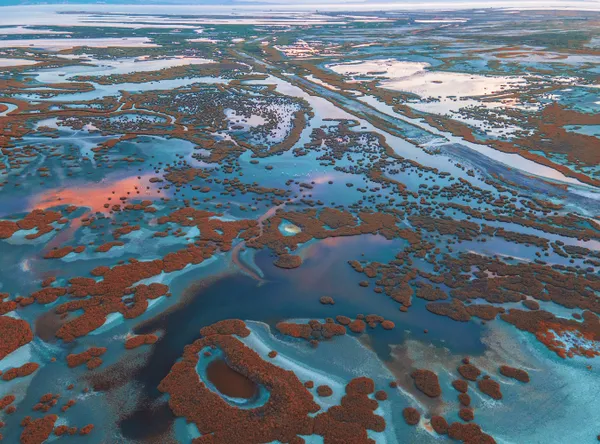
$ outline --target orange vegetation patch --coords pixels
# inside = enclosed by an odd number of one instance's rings
[[[26,321],[12,318],[7,316],[0,316],[0,359],[4,359],[9,354],[33,340],[33,333],[29,325]]]
[[[458,367],[458,370],[462,377],[466,379],[471,381],[475,381],[481,373],[481,372],[477,367],[472,364],[468,363],[466,363]]]
[[[143,345],[147,345],[154,344],[158,340],[158,336],[151,334],[147,334],[145,335],[140,335],[131,337],[126,340],[125,345],[125,349],[134,349]]]
[[[450,438],[467,443],[490,444],[495,444],[496,441],[490,436],[484,433],[481,429],[479,425],[471,423],[472,424],[463,424],[456,422],[451,424],[447,431]]]
[[[411,230],[397,228],[397,217],[391,214],[359,212],[357,218],[350,213],[330,208],[325,208],[319,211],[313,209],[301,212],[289,212],[279,211],[273,216],[269,218],[263,226],[261,231],[257,228],[247,233],[247,246],[256,249],[269,248],[276,254],[285,258],[281,263],[285,266],[286,262],[298,261],[285,256],[297,249],[298,245],[305,243],[313,239],[325,239],[334,237],[351,236],[372,233],[379,233],[387,239],[403,238],[415,243],[419,237]],[[293,236],[284,236],[278,228],[284,219],[301,228],[301,232]]]
[[[39,368],[39,364],[30,362],[25,364],[20,367],[8,369],[2,376],[3,381],[9,381],[19,377],[25,377],[30,375],[34,372]]]
[[[277,267],[285,269],[291,269],[298,268],[302,263],[302,259],[300,256],[287,254],[283,254],[278,257],[273,263]]]
[[[430,423],[435,432],[439,434],[447,434],[449,426],[446,420],[446,419],[441,416],[433,416],[430,421]]]
[[[329,339],[335,336],[338,336],[346,334],[346,329],[343,325],[339,325],[332,322],[327,322],[323,324],[316,320],[312,320],[305,324],[281,322],[276,325],[276,329],[283,334],[297,338],[300,338],[308,340],[314,340]]]
[[[485,378],[480,379],[477,384],[480,391],[484,393],[494,399],[499,400],[503,398],[501,391],[499,383],[493,380],[488,377],[483,377]]]
[[[132,319],[144,313],[149,305],[148,300],[170,295],[167,285],[156,283],[135,285],[138,281],[165,273],[181,270],[188,265],[196,265],[213,256],[217,250],[228,251],[234,238],[244,231],[256,226],[256,220],[224,221],[214,218],[215,213],[195,210],[191,208],[184,208],[159,219],[159,223],[171,222],[187,226],[199,226],[201,240],[188,244],[185,248],[167,254],[161,259],[143,262],[131,258],[128,263],[112,267],[100,266],[91,271],[92,276],[103,277],[99,281],[86,277],[76,277],[69,280],[68,292],[75,299],[58,306],[55,312],[60,315],[80,310],[85,312],[78,317],[65,322],[56,332],[56,336],[68,342],[85,335],[103,325],[106,321],[108,315],[112,313],[121,313],[125,319]]]
[[[441,389],[438,378],[437,374],[429,370],[425,369],[419,369],[412,372],[411,375],[415,382],[416,387],[425,394],[430,397],[439,397],[441,394]]]
[[[197,210],[190,207],[179,209],[167,216],[162,217],[158,219],[158,224],[164,224],[168,222],[190,227],[195,226],[200,230],[200,240],[206,242],[211,241],[219,244],[220,248],[224,251],[229,251],[233,239],[237,237],[240,232],[257,227],[257,222],[253,220],[223,221],[217,217],[222,215],[207,211]]]
[[[102,364],[102,360],[99,358],[108,350],[103,347],[92,347],[87,350],[83,352],[76,354],[69,354],[66,359],[67,359],[67,363],[70,368],[76,367],[85,363],[89,369],[93,369],[97,367]]]
[[[328,444],[337,442],[370,443],[366,430],[384,431],[385,425],[383,418],[373,414],[378,405],[376,400],[370,399],[368,395],[374,392],[373,381],[367,378],[356,378],[347,385],[342,404],[314,417],[309,415],[320,411],[311,394],[293,372],[285,370],[265,361],[233,335],[247,336],[249,332],[241,321],[227,320],[202,330],[203,337],[185,348],[182,360],[174,364],[170,372],[159,385],[159,390],[170,395],[169,404],[175,415],[184,417],[195,424],[203,436],[209,436],[213,444],[237,442],[269,442],[275,440],[283,442],[300,442],[298,435],[320,434]],[[207,347],[217,347],[224,353],[227,364],[236,371],[269,391],[269,398],[265,405],[251,409],[240,409],[227,403],[220,395],[207,388],[199,378],[196,369],[201,351]],[[193,442],[201,442],[201,437]]]
[[[468,384],[466,381],[459,379],[452,381],[452,386],[458,391],[462,393],[466,393],[468,390]]]
[[[356,319],[354,320],[348,324],[348,328],[354,333],[362,333],[365,331],[366,327],[366,323],[361,319]]]
[[[75,247],[69,246],[64,246],[66,247],[56,248],[47,252],[44,256],[45,259],[51,259],[62,258],[73,252],[74,253],[80,253],[85,250],[85,246],[79,246]]]
[[[58,403],[58,399],[60,398],[60,394],[47,393],[41,397],[38,403],[34,405],[33,410],[38,411],[47,412]],[[65,411],[72,406],[76,402],[72,401],[74,402],[67,407],[69,408],[64,408],[61,410]]]
[[[21,434],[20,439],[21,444],[38,444],[42,443],[47,439],[48,439],[54,428],[54,425],[59,416],[51,414],[35,420],[31,419],[31,417],[27,417],[23,419],[22,424],[25,427]]]
[[[540,148],[541,137],[545,137],[546,133],[542,133],[542,135],[537,137],[524,138],[509,142],[501,141],[488,141],[487,143],[491,145],[495,148],[503,152],[517,154],[525,158],[541,165],[549,167],[563,174],[568,177],[574,178],[584,183],[595,186],[600,186],[600,181],[585,174],[575,171],[567,166],[555,162],[542,155],[532,152]],[[453,134],[463,138],[467,141],[474,143],[479,143],[469,127],[465,124],[438,116],[427,116],[425,119],[428,123],[440,130],[449,131]],[[544,130],[553,135],[560,134],[564,140],[562,145],[563,151],[566,147],[565,141],[571,148],[575,148],[578,153],[582,153],[586,159],[593,159],[597,154],[598,150],[587,150],[585,144],[580,141],[594,138],[589,136],[585,139],[575,138],[575,143],[571,143],[573,139],[564,129],[552,125],[548,125]],[[561,146],[553,142],[551,145],[542,147],[545,151],[557,150],[559,154],[565,154],[569,155],[570,151],[561,152],[557,149]],[[596,142],[592,142],[595,146],[597,142],[596,138]],[[578,135],[575,132],[570,134]],[[577,158],[572,160],[577,162]],[[544,126],[542,122],[541,127]]]
[[[16,221],[0,221],[0,239],[4,239],[9,238],[19,230],[31,230],[36,228],[37,232],[26,235],[25,238],[29,240],[37,238],[54,230],[54,228],[51,224],[55,222],[62,223],[66,223],[66,219],[64,219],[61,213],[56,211],[44,211],[40,209],[36,209],[27,214],[23,219]]]
[[[19,228],[16,222],[10,221],[0,221],[0,239],[6,239],[11,237],[15,232],[19,230]]]
[[[60,297],[66,295],[66,289],[62,287],[47,287],[35,292],[31,294],[31,298],[33,298],[37,303],[42,304],[47,304],[51,303],[55,301]]]
[[[522,330],[535,334],[537,339],[562,358],[571,357],[578,355],[591,358],[595,356],[600,356],[600,321],[597,315],[589,311],[583,311],[583,322],[557,317],[551,313],[542,310],[532,311],[524,311],[512,308],[508,313],[501,316],[503,320],[512,324]]]
[[[54,430],[54,434],[57,436],[62,436],[67,434],[72,436],[76,434],[78,430],[77,427],[69,427],[65,425],[59,425],[61,426],[57,426]]]
[[[406,407],[403,411],[403,415],[405,420],[408,425],[415,425],[419,423],[421,415],[420,415],[419,411],[412,407]]]
[[[329,386],[325,385],[321,385],[317,387],[317,394],[321,397],[328,397],[332,395],[333,393],[333,391]]]
[[[528,383],[530,380],[529,374],[524,370],[512,367],[506,365],[502,365],[499,370],[503,376],[512,378],[525,383]]]
[[[88,435],[93,430],[94,426],[93,424],[88,424],[80,429],[79,432],[80,435],[85,436],[83,435]]]
[[[116,246],[123,246],[124,244],[123,242],[119,241],[112,241],[105,243],[96,248],[95,252],[106,252],[110,251],[110,249]]]
[[[209,326],[204,327],[200,330],[201,336],[222,335],[236,335],[242,337],[247,337],[250,333],[243,321],[235,319],[220,321],[216,323]]]
[[[469,422],[474,420],[474,414],[473,409],[464,407],[460,409],[458,414],[461,419],[466,422]]]
[[[13,403],[15,400],[16,399],[14,395],[7,395],[0,399],[0,410],[2,410],[6,407]]]
[[[472,316],[475,316],[488,321],[495,319],[498,314],[506,312],[504,308],[485,304],[475,304],[466,306],[463,302],[457,299],[453,299],[451,303],[441,302],[431,302],[426,305],[427,310],[435,314],[442,316],[446,316],[456,321],[465,322],[470,320]]]

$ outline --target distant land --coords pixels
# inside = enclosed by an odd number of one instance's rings
[[[329,11],[333,10],[358,11],[415,10],[448,10],[482,8],[547,9],[566,10],[600,10],[600,0],[527,0],[523,1],[507,0],[489,0],[484,2],[479,0],[437,0],[422,2],[411,0],[378,0],[374,1],[364,0],[329,0],[325,2],[317,0],[307,0],[299,2],[290,2],[279,0],[203,0],[199,1],[183,0],[47,0],[1,0],[0,6],[57,5],[71,6],[82,5],[96,5],[100,6],[121,5],[139,5],[154,6],[158,5],[189,6],[196,10],[208,6],[213,10],[229,9],[274,11],[309,10]],[[212,12],[202,10],[203,14]]]

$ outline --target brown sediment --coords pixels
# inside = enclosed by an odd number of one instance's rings
[[[500,372],[503,376],[512,378],[525,383],[528,383],[530,380],[529,374],[524,370],[512,367],[506,365],[502,365],[499,369]]]
[[[419,369],[412,372],[411,376],[414,380],[416,386],[419,390],[425,394],[430,397],[439,397],[441,394],[441,389],[437,375],[433,372],[429,370],[425,369]]]
[[[215,359],[209,363],[206,369],[207,378],[216,388],[219,392],[227,396],[238,398],[250,399],[256,396],[258,392],[258,385],[245,376],[230,367],[224,359]]]
[[[108,366],[100,367],[95,371],[91,372],[86,372],[81,375],[82,382],[96,392],[107,392],[106,395],[110,397],[114,391],[122,388],[131,382],[137,372],[141,371],[146,361],[142,355],[132,355],[118,361]]]
[[[68,320],[63,318],[52,310],[49,310],[37,317],[35,324],[35,335],[45,342],[52,342],[57,340],[56,333],[59,329]]]

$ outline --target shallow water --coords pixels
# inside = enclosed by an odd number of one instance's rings
[[[346,404],[346,385],[364,375],[388,395],[373,408],[387,422],[384,431],[364,430],[375,443],[449,441],[433,431],[429,421],[434,414],[463,425],[452,381],[461,378],[458,368],[465,357],[500,385],[502,400],[493,400],[470,382],[468,390],[477,424],[498,443],[594,441],[599,374],[595,364],[600,347],[589,325],[596,321],[600,262],[600,198],[592,152],[599,124],[594,58],[579,42],[595,42],[590,17],[566,15],[552,21],[540,12],[517,19],[504,11],[385,13],[278,13],[222,15],[218,7],[163,8],[98,5],[98,14],[67,13],[69,6],[42,6],[26,18],[18,7],[7,11],[1,65],[25,57],[48,62],[49,68],[23,67],[0,74],[0,264],[1,317],[25,320],[34,338],[0,360],[2,372],[32,362],[41,365],[33,374],[3,382],[0,397],[15,395],[16,413],[2,416],[7,443],[19,441],[25,414],[39,418],[47,413],[34,408],[44,393],[59,393],[56,425],[95,426],[85,442],[190,442],[209,427],[186,422],[158,384],[181,363],[187,346],[201,337],[200,329],[227,319],[242,319],[251,334],[234,338],[270,363],[315,384],[306,390],[321,409],[313,417]],[[206,348],[192,373],[228,405],[250,412],[273,400],[248,369],[219,367],[228,357],[222,350]],[[279,322],[315,325],[314,320],[342,325],[369,315],[375,320],[359,334],[344,326],[346,335],[325,339],[313,330],[306,340],[282,333]],[[430,369],[438,378],[442,396],[430,398],[418,389],[411,375],[415,369]],[[67,366],[67,355],[85,352],[91,347],[107,347],[97,368]],[[166,68],[214,63],[215,75],[197,78]],[[503,363],[529,372],[528,385],[499,374]],[[538,137],[535,148],[505,149],[490,142],[516,143],[527,136]],[[506,315],[511,309],[530,317],[545,311],[545,321],[517,322]],[[408,426],[402,413],[409,406],[422,414],[418,425]],[[575,22],[583,38],[570,46],[555,36],[570,35]],[[137,348],[125,347],[134,335],[156,335]],[[452,125],[464,124],[476,142],[467,142]],[[325,442],[321,435],[299,435],[309,443]],[[318,385],[331,387],[331,396],[319,396]],[[553,161],[541,166],[530,153]],[[487,317],[476,310],[504,309]],[[54,300],[39,291],[60,292]],[[111,76],[107,86],[94,76]],[[139,72],[139,83],[124,75]],[[77,405],[60,410],[70,398]],[[506,57],[521,50],[529,56]],[[143,296],[158,287],[160,295]],[[58,16],[62,26],[49,26]]]

